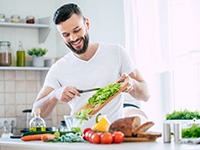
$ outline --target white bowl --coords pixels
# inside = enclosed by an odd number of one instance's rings
[[[75,119],[77,118],[74,116],[69,115],[65,115],[63,116],[66,124],[67,130],[68,130],[70,131],[72,127],[79,127],[83,130],[82,131],[86,128],[88,127],[91,128],[95,123],[95,117],[90,118],[90,120],[83,120],[81,124],[79,119]]]

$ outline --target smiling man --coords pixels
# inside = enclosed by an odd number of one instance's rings
[[[71,109],[71,115],[87,103],[88,99],[95,93],[91,92],[80,94],[77,89],[88,89],[92,88],[103,87],[111,83],[124,80],[124,78],[128,76],[131,85],[124,90],[136,99],[146,101],[149,99],[149,95],[146,82],[144,80],[128,54],[122,46],[117,44],[96,43],[90,42],[88,31],[90,28],[90,24],[89,19],[84,16],[83,15],[79,7],[75,4],[69,3],[71,4],[66,4],[57,9],[54,15],[54,22],[64,42],[71,51],[56,62],[50,69],[47,75],[42,89],[39,93],[36,100],[33,105],[33,111],[37,108],[41,108],[41,116],[44,117],[48,116],[52,110],[56,105],[58,101],[68,103]],[[105,114],[111,122],[121,117],[123,112],[123,95],[119,94],[115,99],[110,102],[101,110],[101,114]],[[92,119],[83,125],[89,127],[94,126],[94,119]]]

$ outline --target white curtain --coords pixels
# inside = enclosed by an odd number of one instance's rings
[[[163,16],[167,20],[167,15],[159,14],[160,10],[166,8],[166,4],[163,8],[164,3],[159,3],[159,0],[124,0],[124,5],[126,41],[125,44],[136,64],[148,84],[151,95],[151,97],[148,102],[141,102],[141,109],[146,113],[150,120],[152,120],[157,124],[154,126],[158,131],[158,129],[162,130],[162,123],[166,113],[169,109],[172,103],[172,91],[169,91],[166,93],[170,85],[170,73],[165,72],[168,68],[163,64],[169,64],[170,60],[170,51],[164,51],[169,48],[168,32],[167,31],[168,29],[166,25],[161,23]]]
[[[196,50],[200,55],[200,44],[199,39],[200,27],[200,1],[196,0],[124,0],[124,9],[126,40],[125,45],[129,51],[149,86],[151,97],[148,102],[141,102],[141,108],[146,112],[150,119],[156,122],[156,129],[162,129],[162,122],[165,118],[166,113],[172,112],[173,110],[184,109],[199,109],[200,105],[200,83],[200,59],[196,61],[192,68],[191,63],[191,54],[194,54],[192,50]],[[190,61],[188,65],[188,57],[190,58]]]

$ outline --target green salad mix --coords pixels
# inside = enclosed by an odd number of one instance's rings
[[[195,118],[198,119],[200,119],[200,112],[198,111],[190,111],[186,109],[185,109],[181,111],[175,111],[171,113],[166,114],[166,120],[191,120]]]
[[[86,108],[89,104],[90,105],[94,107],[97,107],[101,105],[112,96],[117,93],[120,89],[120,83],[114,83],[110,84],[106,86],[101,88],[94,94],[88,99],[88,101],[85,106]],[[80,122],[81,124],[83,120],[87,120],[89,119],[89,115],[92,111],[92,109],[88,108],[90,109],[85,109],[84,111],[84,109],[80,111],[76,114],[76,118],[80,120]]]

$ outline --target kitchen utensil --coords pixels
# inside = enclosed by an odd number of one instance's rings
[[[101,88],[91,88],[93,89],[80,90],[79,88],[78,92],[81,93],[89,92],[99,90]]]

